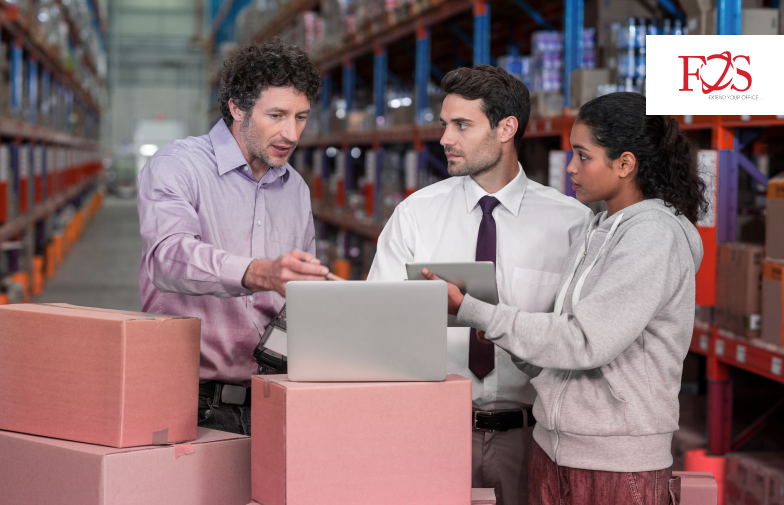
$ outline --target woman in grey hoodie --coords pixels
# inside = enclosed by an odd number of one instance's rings
[[[588,102],[580,109],[570,137],[574,155],[567,169],[580,202],[606,201],[607,211],[596,216],[580,241],[574,243],[562,269],[553,313],[526,313],[508,305],[490,305],[460,293],[456,286],[449,285],[449,308],[460,322],[484,332],[486,340],[508,351],[519,368],[531,376],[538,395],[533,410],[536,421],[529,470],[530,505],[568,503],[574,505],[606,503],[665,504],[676,501],[676,481],[671,482],[671,438],[678,425],[682,365],[692,337],[695,300],[695,276],[704,252],[695,224],[708,207],[704,197],[705,185],[699,176],[695,149],[679,130],[677,121],[667,116],[646,116],[645,97],[632,93],[613,93]]]

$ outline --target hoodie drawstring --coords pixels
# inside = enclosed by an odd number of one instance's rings
[[[573,312],[579,300],[582,288],[588,275],[605,250],[608,244],[621,222],[624,214],[621,212],[615,220],[608,233],[605,240],[596,256],[588,267],[584,271],[578,280],[573,293],[572,302],[572,310]],[[575,260],[573,268],[567,280],[564,284],[557,298],[554,310],[555,315],[561,315],[567,291],[583,258],[587,253],[587,249],[590,243],[590,238],[583,243],[582,248]],[[589,231],[591,238],[595,228]]]

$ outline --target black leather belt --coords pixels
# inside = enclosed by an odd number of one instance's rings
[[[514,429],[522,428],[527,429],[535,425],[536,421],[532,413],[531,407],[515,411],[497,412],[473,411],[472,416],[472,427],[474,431],[489,432],[502,432]]]
[[[223,403],[234,405],[251,406],[251,388],[244,387],[231,384],[222,383],[217,381],[210,381],[205,383],[199,384],[199,395],[210,398],[212,404],[216,404],[218,399]]]

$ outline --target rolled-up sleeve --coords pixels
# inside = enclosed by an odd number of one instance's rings
[[[253,258],[237,255],[203,242],[201,238],[201,227],[196,209],[199,203],[198,186],[189,169],[177,158],[167,155],[153,156],[138,177],[138,208],[143,248],[142,266],[157,289],[163,292],[175,292],[190,295],[210,295],[225,298],[247,295],[252,293],[242,285],[242,279]]]

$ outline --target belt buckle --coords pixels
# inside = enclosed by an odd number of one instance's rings
[[[492,416],[493,414],[492,412],[486,411],[476,410],[478,411],[473,411],[473,429],[480,432],[494,432],[497,430],[483,428],[479,428],[477,425],[477,415],[480,414],[486,414]]]
[[[230,384],[222,384],[221,401],[226,404],[243,405],[245,401],[247,392],[247,388]]]

